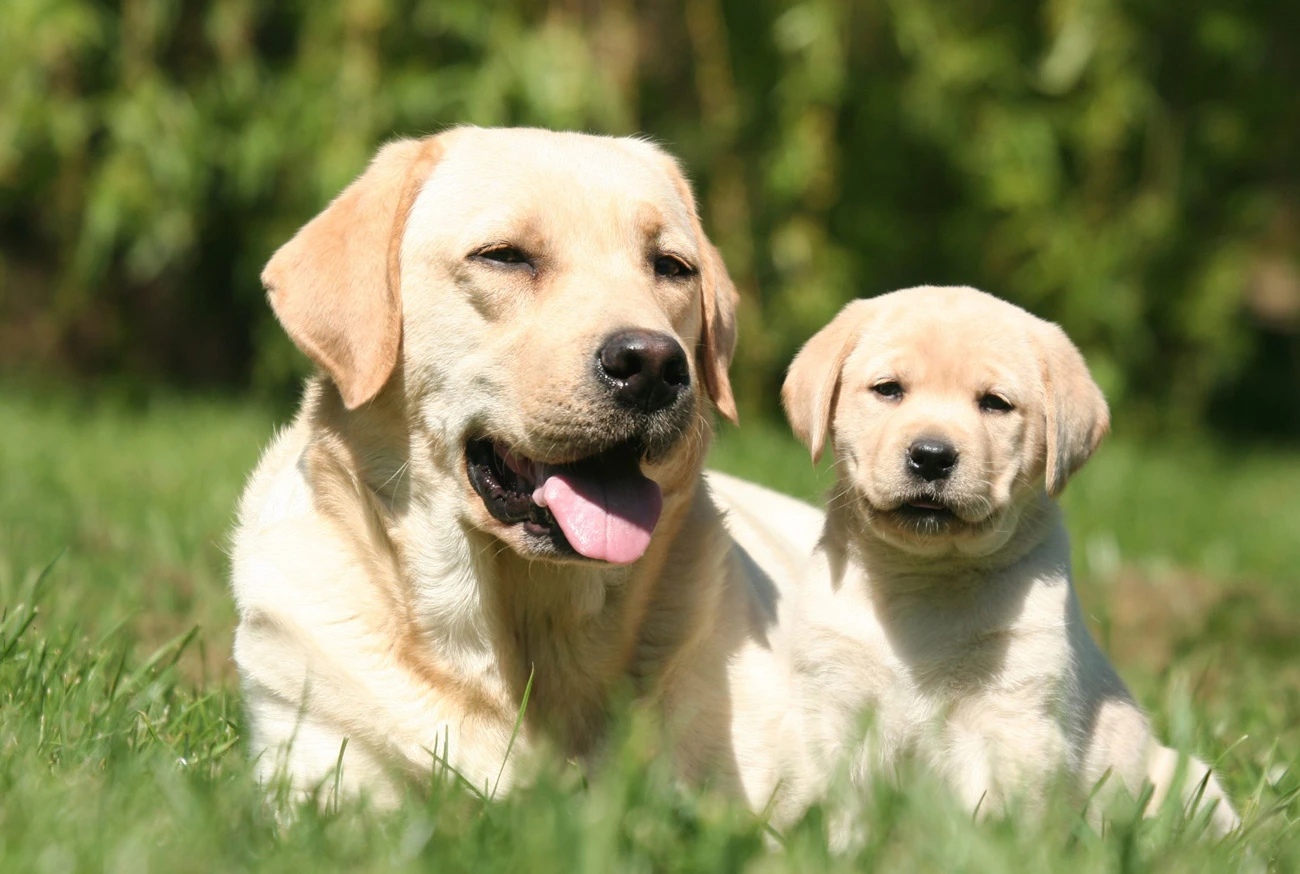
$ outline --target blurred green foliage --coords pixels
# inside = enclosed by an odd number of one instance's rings
[[[802,0],[506,0],[284,0],[5,0],[0,9],[0,361],[6,369],[286,390],[305,367],[272,322],[256,276],[270,252],[352,178],[383,139],[458,123],[531,125],[651,135],[681,157],[697,183],[707,223],[743,292],[742,337],[735,374],[743,408],[771,411],[784,367],[799,345],[849,299],[920,283],[973,283],[1062,323],[1087,353],[1099,379],[1133,426],[1232,425],[1296,436],[1300,425],[1300,32],[1293,0],[1045,0]]]

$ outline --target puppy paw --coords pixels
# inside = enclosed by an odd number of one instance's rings
[[[1184,810],[1189,817],[1205,810],[1211,810],[1207,828],[1216,837],[1223,837],[1239,829],[1241,821],[1228,796],[1209,767],[1197,758],[1189,756],[1185,759],[1180,792]],[[1147,778],[1155,788],[1147,813],[1153,813],[1161,806],[1170,788],[1178,780],[1181,755],[1172,749],[1161,746],[1153,753],[1149,765]]]

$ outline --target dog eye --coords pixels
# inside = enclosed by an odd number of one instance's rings
[[[515,247],[507,245],[498,245],[476,252],[472,257],[504,265],[527,265],[531,262],[523,251]]]
[[[661,255],[656,257],[653,264],[656,276],[671,278],[689,277],[696,271],[680,258],[670,255]]]
[[[984,411],[991,412],[1007,412],[1013,410],[1014,406],[1005,399],[998,395],[993,393],[986,393],[979,399],[979,408]]]
[[[903,391],[902,386],[896,381],[890,380],[873,385],[871,390],[880,397],[888,399],[898,399],[902,397]]]

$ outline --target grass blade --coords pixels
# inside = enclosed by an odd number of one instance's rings
[[[494,798],[506,765],[522,726],[530,696],[535,674],[535,665],[530,667],[530,674],[523,695],[511,736],[504,756],[501,763],[496,779],[488,796],[490,801]]]

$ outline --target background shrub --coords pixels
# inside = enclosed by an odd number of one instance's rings
[[[615,134],[645,132],[681,156],[696,182],[709,226],[745,297],[736,380],[744,408],[771,413],[784,367],[800,344],[849,299],[925,282],[976,284],[1060,322],[1084,348],[1128,428],[1230,427],[1279,436],[1300,434],[1300,177],[1300,28],[1289,0],[1159,2],[1155,0],[854,0],[504,1],[321,0],[260,3],[249,0],[6,0],[0,14],[0,365],[11,371],[248,388],[283,397],[306,366],[271,321],[257,276],[269,254],[360,170],[382,140],[459,123],[540,125]]]

